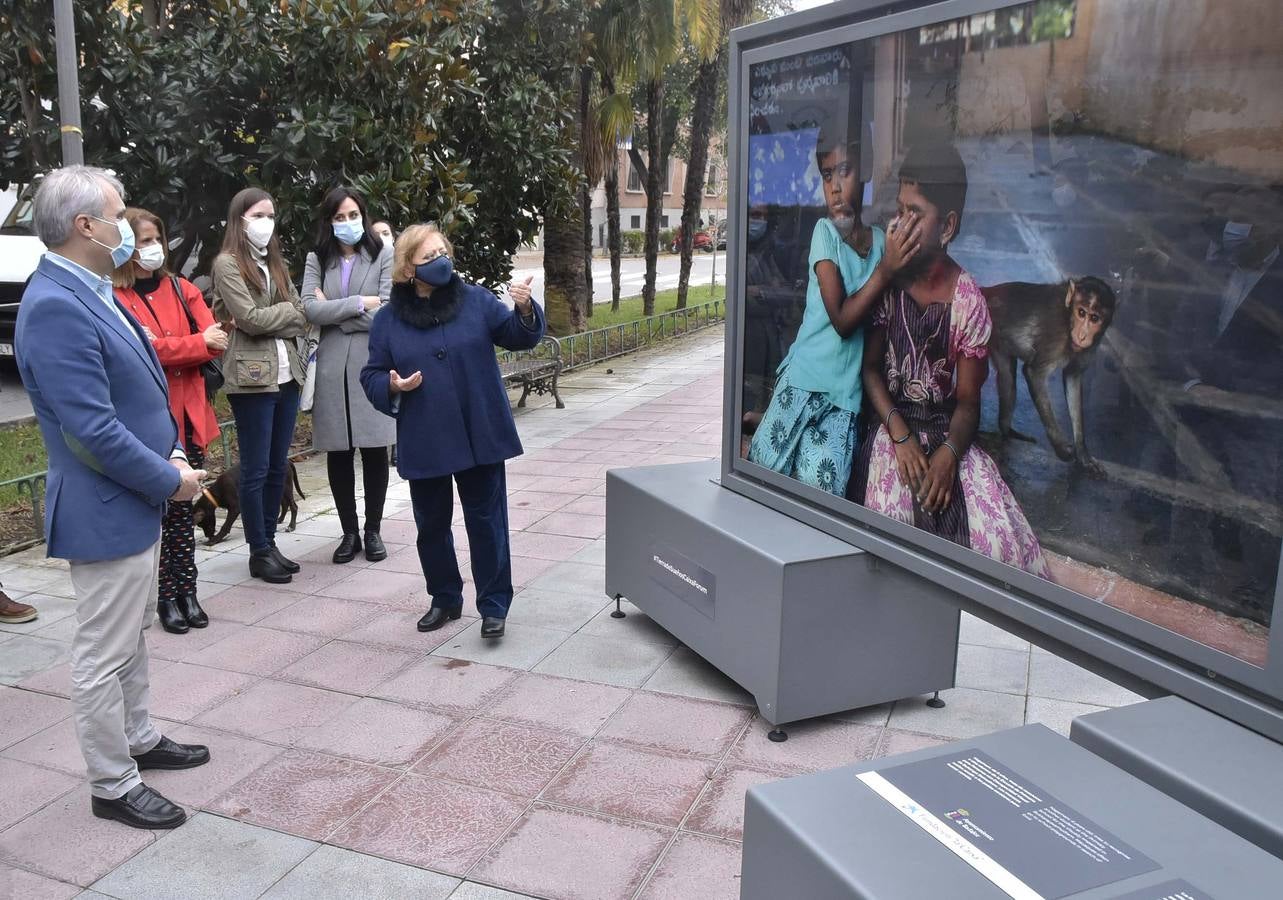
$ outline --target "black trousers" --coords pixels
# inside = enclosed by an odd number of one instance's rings
[[[380,532],[389,480],[389,462],[387,447],[360,448],[365,511],[365,531]],[[354,463],[356,451],[351,449],[344,451],[329,451],[326,457],[328,476],[332,493],[343,530],[345,534],[357,534],[361,531],[356,508]]]
[[[457,485],[469,542],[471,568],[476,589],[478,613],[483,616],[505,618],[511,604],[513,592],[511,569],[505,467],[503,462],[476,467],[446,476],[410,481],[412,505],[418,531],[417,548],[433,607],[452,610],[463,606],[463,584],[458,565],[451,526],[453,515],[452,477]]]

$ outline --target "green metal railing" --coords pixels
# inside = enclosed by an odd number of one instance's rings
[[[558,338],[563,360],[563,372],[594,364],[645,348],[666,339],[691,333],[724,321],[724,301],[719,299],[702,304],[674,310],[641,319]],[[510,360],[523,351],[505,351],[499,354],[500,361]]]

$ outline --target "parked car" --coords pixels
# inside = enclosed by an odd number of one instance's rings
[[[14,339],[19,302],[28,280],[35,270],[41,256],[45,251],[45,246],[35,235],[32,219],[32,194],[29,188],[17,194],[11,190],[6,192],[14,202],[0,226],[0,362],[13,363],[15,354]]]
[[[720,251],[725,251],[727,244],[727,232],[728,220],[724,220],[717,224],[716,233],[716,249]]]
[[[694,232],[693,249],[706,252],[712,252],[714,244],[713,237],[706,231],[700,231]],[[670,247],[670,252],[675,253],[679,253],[682,236],[679,228]]]

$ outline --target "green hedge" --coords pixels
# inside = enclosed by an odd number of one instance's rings
[[[641,254],[644,250],[645,233],[641,230],[626,230],[621,233],[622,243],[622,252],[629,254]]]

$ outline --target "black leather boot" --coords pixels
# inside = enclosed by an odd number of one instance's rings
[[[176,603],[176,607],[191,628],[203,628],[208,626],[209,618],[198,602],[196,590],[179,595]]]
[[[447,621],[458,620],[462,615],[461,609],[455,609],[451,610],[433,607],[420,619],[417,625],[418,630],[422,632],[434,631],[444,626]]]
[[[333,553],[332,561],[336,564],[345,564],[354,560],[356,555],[361,549],[361,538],[356,534],[343,534],[339,545]]]
[[[480,632],[481,638],[498,638],[503,636],[505,631],[505,619],[496,617],[488,617],[483,617]]]
[[[160,622],[163,628],[168,632],[176,634],[183,634],[189,631],[189,623],[178,607],[177,600],[162,600],[158,602],[157,611]]]
[[[291,583],[292,575],[277,559],[271,548],[269,549],[252,553],[249,560],[249,570],[252,577],[260,579],[269,583],[282,584]]]
[[[388,555],[386,548],[381,539],[379,532],[375,531],[366,531],[364,543],[366,560],[373,562],[377,562],[386,559]]]
[[[270,550],[277,562],[288,572],[292,574],[296,574],[301,571],[301,566],[297,563],[284,556],[275,544],[271,544]]]

